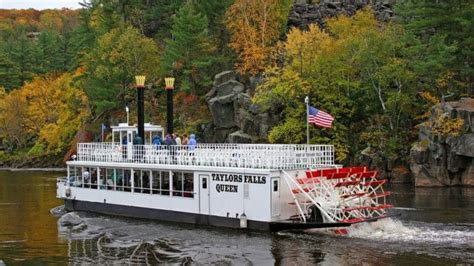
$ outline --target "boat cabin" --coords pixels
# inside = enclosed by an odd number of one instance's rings
[[[129,125],[128,123],[119,123],[119,126],[111,126],[112,132],[112,143],[132,144],[134,139],[137,134],[138,130],[137,131],[137,126],[133,125]],[[154,125],[150,123],[145,123],[144,126],[145,135],[144,144],[152,144],[152,140],[154,136],[159,136],[163,141],[164,137],[164,130],[162,126],[158,125]]]

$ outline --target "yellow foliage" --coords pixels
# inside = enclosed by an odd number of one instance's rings
[[[431,94],[429,91],[424,91],[420,93],[420,96],[430,105],[435,105],[439,103],[439,99]]]
[[[0,137],[5,139],[12,144],[21,147],[25,146],[27,140],[30,135],[27,127],[24,122],[27,116],[28,108],[26,100],[22,95],[20,90],[14,90],[8,94],[3,91],[0,98]]]
[[[439,103],[439,99],[437,97],[433,96],[433,94],[428,91],[424,91],[419,93],[419,95],[425,100],[426,104],[426,109],[431,109],[427,107],[429,106],[432,106],[437,104]],[[424,120],[429,118],[431,115],[431,111],[429,110],[416,117],[416,119],[420,120]]]
[[[350,17],[346,16],[338,16],[327,20],[327,25],[331,33],[337,38],[341,38],[352,39],[356,36],[360,36],[372,31],[377,28],[377,21],[375,17],[374,12],[368,7],[362,10],[358,11],[355,15]]]
[[[461,135],[463,131],[464,121],[462,118],[457,118],[451,119],[446,116],[447,115],[441,114],[443,115],[437,115],[435,119],[431,122],[431,129],[433,133],[439,134],[443,136],[450,136],[457,137]]]
[[[236,65],[239,72],[252,75],[262,72],[269,63],[271,56],[272,47],[276,44],[287,16],[288,9],[291,5],[291,1],[285,0],[236,0],[232,6],[227,10],[226,15],[227,18],[226,25],[231,35],[229,46],[239,55],[239,63]]]
[[[439,76],[437,80],[436,78],[436,84],[439,89],[448,89],[450,83],[453,82],[455,74],[452,71],[448,71]]]
[[[294,70],[300,73],[300,75],[310,74],[321,54],[325,54],[330,49],[328,48],[335,49],[334,43],[329,35],[321,30],[317,25],[311,24],[308,31],[303,31],[294,27],[288,34],[285,46],[285,52],[291,66],[295,68]]]
[[[30,82],[26,83],[21,89],[15,90],[6,96],[0,99],[0,106],[1,110],[0,119],[2,125],[0,135],[15,142],[19,145],[25,144],[30,135],[44,143],[48,152],[59,152],[64,148],[89,116],[89,111],[88,100],[85,94],[80,90],[71,86],[71,82],[74,75],[68,74],[64,74],[58,77],[50,75],[35,78]],[[27,139],[18,139],[23,137]]]

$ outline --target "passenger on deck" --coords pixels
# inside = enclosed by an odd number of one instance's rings
[[[180,137],[178,136],[180,135],[173,134],[174,138],[176,142],[176,145],[182,145],[182,141]]]
[[[189,141],[187,134],[184,134],[183,136],[182,145],[188,145]]]
[[[152,139],[152,144],[157,147],[157,150],[161,144],[161,139],[158,135],[154,135],[154,137]]]
[[[137,134],[133,140],[133,144],[136,145],[143,145],[143,139]]]
[[[190,136],[189,144],[188,142],[188,147],[190,151],[194,151],[195,148],[197,144],[197,142],[195,138],[195,136],[196,135],[192,134]]]
[[[128,142],[127,140],[127,136],[123,136],[122,140],[122,144],[123,146],[121,150],[122,150],[122,159],[125,160],[127,156],[127,149],[126,151]]]
[[[168,148],[170,147],[168,146],[174,145],[172,138],[170,134],[166,134],[165,139],[165,143],[164,143],[167,147]]]

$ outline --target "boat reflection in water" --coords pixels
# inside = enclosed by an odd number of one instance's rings
[[[145,220],[130,219],[79,212],[75,213],[82,221],[78,226],[58,226],[60,239],[67,243],[69,263],[126,263],[149,264],[163,263],[178,264],[254,264],[258,265],[281,264],[324,264],[328,265],[361,264],[401,264],[415,261],[422,264],[431,263],[435,257],[439,264],[454,264],[462,262],[474,262],[474,258],[470,257],[474,249],[474,233],[467,225],[451,226],[420,222],[413,223],[400,221],[389,218],[368,224],[361,224],[346,236],[336,236],[314,230],[271,233],[180,224],[174,224]],[[410,211],[400,210],[405,213]]]

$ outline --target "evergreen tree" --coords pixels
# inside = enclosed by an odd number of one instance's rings
[[[20,74],[20,70],[18,66],[12,61],[7,57],[7,55],[2,52],[0,52],[0,87],[4,87],[7,91],[21,86]]]
[[[399,16],[400,21],[405,25],[406,29],[419,38],[414,42],[413,53],[413,59],[419,59],[413,61],[415,69],[424,81],[437,87],[438,93],[442,94],[442,89],[458,89],[457,93],[462,95],[463,91],[473,95],[474,77],[474,1],[458,1],[444,0],[432,1],[428,0],[412,1],[398,1],[396,12]],[[447,75],[449,78],[450,88],[443,85],[444,81],[440,85],[440,80],[446,79]]]
[[[10,56],[11,60],[18,66],[19,70],[19,76],[20,82],[22,85],[25,81],[29,81],[34,75],[37,65],[35,62],[35,45],[32,40],[28,39],[26,35],[22,35],[16,40],[11,40],[8,45],[9,46]]]
[[[148,26],[144,33],[149,37],[153,36],[159,42],[166,39],[171,37],[172,18],[175,17],[177,12],[182,5],[186,1],[182,0],[154,0],[153,4],[145,14]]]
[[[208,31],[208,22],[207,17],[197,12],[192,2],[187,2],[178,12],[173,22],[172,33],[172,39],[167,39],[165,51],[163,57],[163,70],[168,73],[173,71],[178,81],[181,81],[180,88],[189,89],[198,94],[203,94],[202,90],[210,81],[210,73],[205,71],[213,64],[215,57],[213,54],[213,48],[209,40]]]
[[[236,55],[229,46],[228,44],[230,40],[230,34],[226,28],[225,23],[225,12],[232,3],[234,1],[228,0],[210,0],[206,1],[200,1],[196,3],[196,9],[208,18],[209,25],[208,27],[210,40],[216,48],[216,54],[220,55],[216,59],[217,63],[213,68],[214,72],[218,72],[224,69],[229,69],[233,67]]]
[[[48,31],[43,31],[39,37],[37,43],[39,54],[39,61],[41,68],[42,73],[56,72],[60,72],[64,71],[64,58],[65,54],[61,50],[61,46],[63,42],[62,38],[56,33]]]

